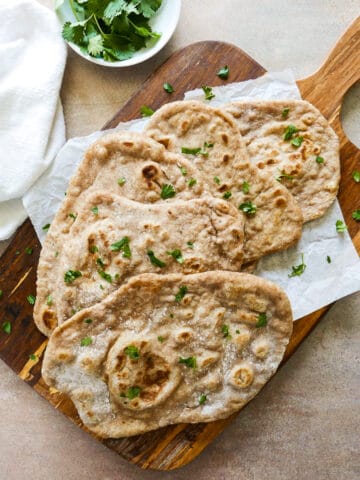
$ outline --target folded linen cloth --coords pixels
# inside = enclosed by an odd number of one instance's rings
[[[8,238],[27,216],[20,199],[52,162],[55,155],[65,141],[65,126],[59,95],[66,59],[66,47],[61,36],[59,23],[54,13],[34,0],[14,0],[8,1],[0,0],[0,15],[2,22],[0,33],[0,157],[0,240]]]

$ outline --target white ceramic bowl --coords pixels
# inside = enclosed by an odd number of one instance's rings
[[[149,22],[152,28],[156,32],[161,33],[161,37],[156,40],[150,40],[147,47],[135,52],[132,58],[122,61],[108,62],[103,59],[95,58],[82,52],[78,46],[70,42],[67,42],[74,51],[82,57],[96,64],[109,67],[127,67],[141,63],[152,57],[162,49],[169,41],[175,30],[179,20],[181,8],[181,0],[163,0],[162,5]],[[77,21],[72,11],[68,0],[66,0],[55,10],[62,26],[67,21],[73,22]]]

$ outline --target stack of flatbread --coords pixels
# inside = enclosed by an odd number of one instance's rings
[[[309,103],[302,101],[234,103],[218,110],[200,102],[185,101],[166,104],[153,115],[144,133],[119,132],[104,136],[90,147],[68,187],[66,196],[49,230],[39,263],[34,318],[39,330],[50,337],[43,365],[43,375],[46,383],[71,397],[85,425],[100,436],[114,438],[137,434],[173,423],[211,421],[225,417],[243,407],[262,387],[275,372],[282,358],[292,330],[292,313],[286,294],[275,284],[248,273],[262,256],[288,248],[300,239],[303,222],[321,216],[335,199],[339,181],[339,150],[337,137],[319,112]]]

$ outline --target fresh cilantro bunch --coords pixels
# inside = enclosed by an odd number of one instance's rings
[[[68,1],[77,21],[73,23],[67,22],[63,25],[62,35],[65,40],[79,46],[82,52],[96,58],[101,58],[109,62],[126,60],[132,57],[136,51],[147,46],[150,40],[156,41],[161,35],[152,31],[149,21],[155,14],[162,4],[162,0],[63,0],[57,1],[57,8],[62,5],[64,1]]]

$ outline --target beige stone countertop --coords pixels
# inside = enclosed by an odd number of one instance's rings
[[[20,380],[5,364],[0,361],[0,480],[98,480],[138,479],[205,480],[213,479],[240,480],[329,480],[354,480],[360,478],[360,419],[359,328],[360,296],[359,292],[336,303],[289,361],[225,431],[194,461],[182,469],[167,473],[141,470],[125,461],[74,425]],[[306,77],[318,68],[337,39],[360,11],[360,0],[302,0],[298,1],[272,0],[183,0],[181,18],[173,38],[161,53],[141,66],[125,69],[113,69],[96,66],[69,52],[62,93],[68,138],[98,130],[127,100],[153,70],[178,48],[200,40],[218,40],[230,42],[242,48],[268,70],[293,69],[297,78]],[[360,85],[356,85],[346,96],[342,110],[343,126],[352,141],[360,146]],[[39,0],[42,4],[52,7],[52,0]],[[6,245],[0,242],[0,254]],[[355,207],[359,207],[360,194]]]

